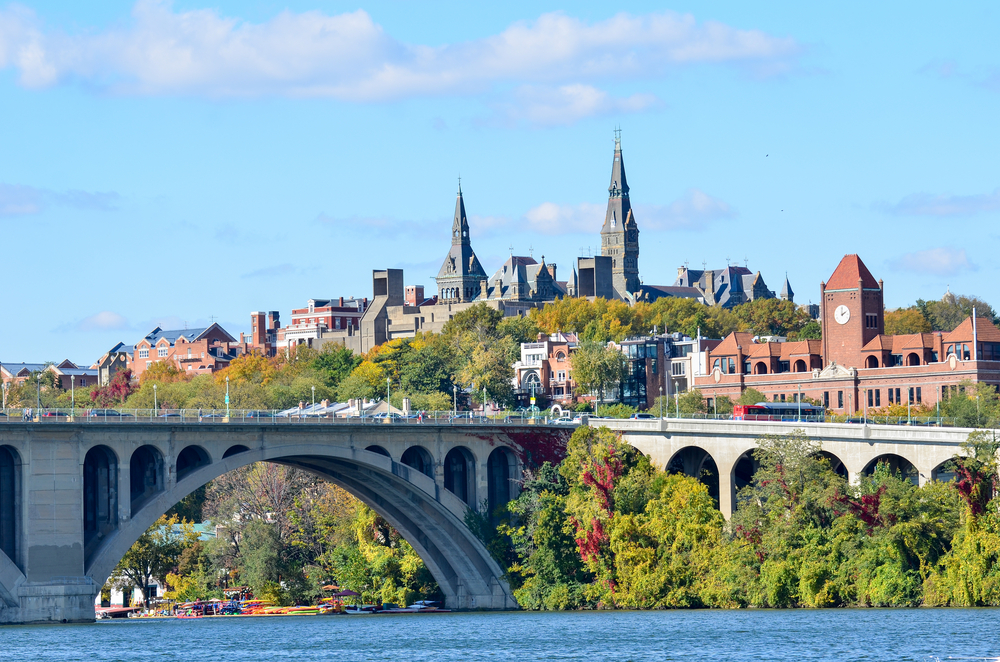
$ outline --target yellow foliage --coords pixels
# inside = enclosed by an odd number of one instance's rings
[[[260,353],[255,351],[243,355],[233,360],[228,367],[216,373],[215,378],[218,384],[225,384],[227,376],[231,384],[240,383],[260,384],[268,385],[275,376],[277,372],[274,362]]]

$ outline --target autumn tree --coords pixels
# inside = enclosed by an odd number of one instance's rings
[[[626,360],[623,353],[616,348],[599,342],[590,341],[581,343],[579,347],[570,357],[573,378],[577,385],[578,394],[597,393],[599,402],[603,402],[607,391],[620,384],[626,374]]]
[[[198,536],[190,522],[182,521],[176,516],[170,517],[162,516],[132,545],[119,562],[112,573],[111,584],[127,594],[134,586],[142,592],[145,605],[149,605],[149,590],[150,580],[155,578],[161,585],[166,584],[167,573],[174,569],[184,548],[194,543]]]
[[[930,322],[916,307],[909,307],[884,312],[884,326],[886,335],[902,335],[929,332],[933,329]]]
[[[99,407],[104,408],[116,405],[124,405],[128,398],[136,391],[132,383],[132,373],[130,369],[117,371],[106,386],[100,386],[93,389],[90,394],[91,400]]]
[[[791,301],[772,298],[759,298],[734,308],[733,313],[739,321],[742,329],[750,331],[757,335],[766,336],[793,336],[802,330],[813,320],[806,312]]]

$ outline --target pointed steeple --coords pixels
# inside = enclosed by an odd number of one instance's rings
[[[469,235],[469,228],[461,187],[461,179],[459,176],[459,186],[457,196],[455,212],[453,223],[453,230],[452,245],[469,245],[471,242]]]
[[[794,293],[791,287],[786,272],[786,274],[783,286],[779,296],[780,299],[792,302],[794,301]]]
[[[602,247],[601,254],[612,258],[612,271],[616,296],[626,300],[626,294],[637,291],[641,285],[638,269],[639,245],[638,240],[639,230],[630,205],[629,191],[622,154],[620,129],[615,129],[615,145],[608,204],[604,223],[601,230]]]
[[[609,187],[609,198],[628,198],[629,192],[629,188],[627,183],[621,148],[620,129],[616,129],[615,134],[615,149],[611,180]]]

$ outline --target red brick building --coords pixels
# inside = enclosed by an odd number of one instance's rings
[[[307,302],[307,307],[292,310],[291,324],[283,328],[276,329],[276,345],[279,350],[302,344],[310,346],[321,337],[325,330],[360,329],[360,320],[369,304],[368,298],[348,298],[340,297],[336,299],[312,299]]]
[[[206,328],[165,331],[157,327],[135,345],[130,360],[130,365],[134,378],[141,378],[142,373],[156,361],[172,361],[183,371],[188,374],[210,374],[227,367],[232,360],[252,348],[245,344],[241,344],[218,324],[213,324]]]
[[[795,401],[800,395],[821,401],[835,413],[855,413],[892,404],[934,404],[959,388],[962,381],[984,382],[1000,388],[1000,332],[990,319],[980,317],[967,319],[953,331],[894,336],[884,335],[884,282],[875,279],[857,255],[846,255],[826,283],[820,283],[822,339],[793,342],[755,342],[752,333],[733,332],[709,354],[709,374],[694,379],[695,385],[709,399],[725,395],[734,399],[748,386],[762,392],[770,401]]]

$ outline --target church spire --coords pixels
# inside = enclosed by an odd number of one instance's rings
[[[621,144],[621,129],[615,129],[615,148],[613,165],[612,169],[611,182],[608,189],[610,198],[628,198],[629,192],[622,155]]]
[[[601,230],[602,256],[611,257],[615,293],[618,298],[625,300],[628,294],[637,292],[641,286],[638,269],[639,245],[638,240],[639,230],[630,205],[629,191],[622,154],[620,129],[615,129],[615,145],[611,181],[608,191],[609,197],[605,220]]]
[[[469,228],[461,187],[461,179],[459,176],[459,184],[453,226],[453,230],[452,245],[470,245]]]

